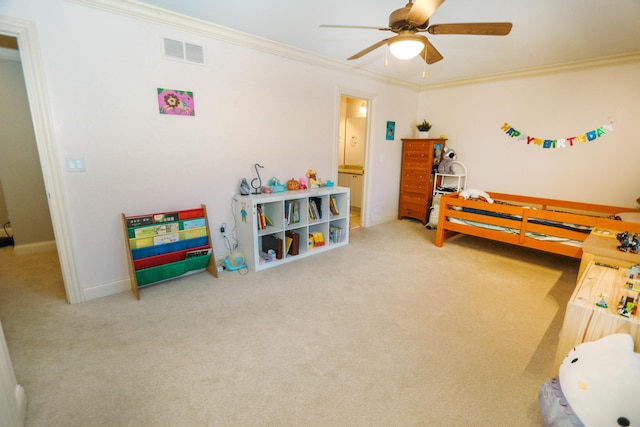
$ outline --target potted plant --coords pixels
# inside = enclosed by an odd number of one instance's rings
[[[421,138],[428,138],[429,136],[429,130],[431,129],[432,125],[424,119],[423,122],[417,124],[418,133],[418,137]]]

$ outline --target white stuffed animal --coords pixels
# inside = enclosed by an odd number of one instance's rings
[[[489,203],[494,203],[493,199],[489,195],[489,194],[483,191],[475,189],[465,189],[459,193],[459,197],[461,197],[466,200],[469,199],[480,199],[484,200]]]
[[[452,167],[453,160],[457,158],[455,151],[445,146],[443,153],[442,158],[438,166],[438,173],[445,174],[456,174]]]
[[[580,420],[586,426],[640,426],[640,353],[634,353],[634,341],[631,335],[621,333],[606,336],[596,341],[583,343],[575,347],[564,359],[559,369],[559,382],[566,400]]]

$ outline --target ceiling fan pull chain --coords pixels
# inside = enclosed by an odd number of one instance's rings
[[[427,58],[427,49],[425,45],[424,53],[425,51],[424,58],[424,66],[423,70],[422,77],[424,80],[426,78],[426,74]]]
[[[388,56],[389,46],[387,43],[385,51],[385,57],[384,66],[387,67],[388,65]]]

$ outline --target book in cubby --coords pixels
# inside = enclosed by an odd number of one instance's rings
[[[211,262],[211,258],[215,260],[209,230],[205,204],[199,208],[134,216],[128,216],[123,213],[122,218],[129,264],[131,288],[136,298],[140,299],[139,288],[207,270],[213,277],[218,277],[216,264]]]
[[[323,199],[322,197],[309,197],[309,219],[312,221],[317,221],[322,219],[323,217],[322,203]]]

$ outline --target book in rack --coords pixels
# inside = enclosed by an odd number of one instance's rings
[[[247,266],[254,271],[258,271],[346,245],[349,243],[349,223],[350,189],[345,187],[325,187],[301,190],[294,190],[268,194],[253,194],[245,196],[237,195],[233,198],[235,209],[239,247],[246,256]],[[244,221],[241,214],[243,209],[251,214]]]
[[[126,244],[132,292],[140,300],[139,288],[207,270],[213,277],[218,277],[217,269],[215,265],[215,258],[212,247],[205,205],[200,208],[135,216],[126,216],[123,212],[122,219]]]

